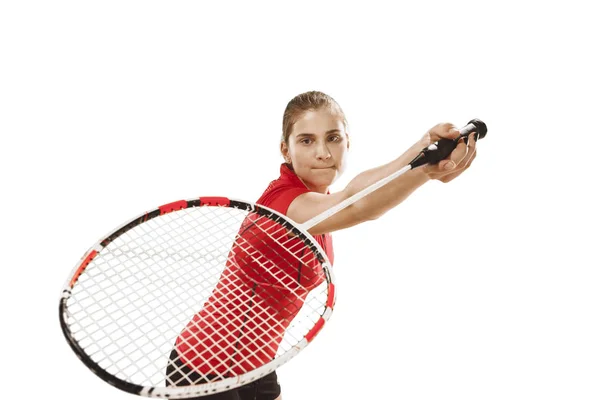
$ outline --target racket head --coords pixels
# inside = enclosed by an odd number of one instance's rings
[[[93,245],[76,264],[62,290],[59,305],[59,317],[62,331],[72,350],[87,367],[106,382],[126,392],[149,397],[185,398],[212,394],[236,388],[267,375],[297,355],[319,332],[332,313],[335,302],[334,277],[327,255],[314,238],[298,224],[274,210],[253,203],[221,197],[200,197],[170,203],[144,213],[119,226]],[[196,373],[194,380],[170,381],[165,369],[175,364],[171,356],[174,348],[181,359]],[[226,322],[214,322],[217,314]]]

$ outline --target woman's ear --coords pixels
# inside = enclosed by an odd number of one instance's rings
[[[286,163],[291,164],[291,160],[289,156],[289,149],[285,142],[281,142],[280,147],[280,151]]]
[[[351,148],[350,147],[350,139],[348,133],[345,133],[347,141],[347,149]]]

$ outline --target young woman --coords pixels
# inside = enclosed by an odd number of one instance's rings
[[[416,143],[398,158],[386,164],[359,174],[341,192],[329,193],[329,186],[344,172],[347,152],[350,146],[346,117],[337,102],[322,92],[313,91],[298,95],[289,102],[284,113],[280,150],[285,162],[280,166],[280,177],[270,183],[257,203],[275,210],[300,223],[308,220],[410,163],[422,149],[442,138],[456,138],[460,132],[451,124],[447,123],[435,125]],[[252,310],[245,305],[262,303],[261,312],[271,312],[275,328],[243,327],[252,330],[263,343],[275,343],[260,356],[243,354],[232,368],[231,360],[253,343],[242,343],[234,354],[223,354],[210,369],[236,372],[235,367],[243,370],[245,362],[259,366],[273,358],[286,327],[294,317],[294,311],[302,304],[293,304],[269,290],[269,283],[257,283],[262,277],[257,275],[248,279],[247,271],[240,273],[249,262],[235,255],[235,268],[227,266],[210,300],[181,333],[171,356],[173,363],[167,370],[168,378],[167,385],[187,384],[185,374],[209,369],[201,360],[207,359],[220,349],[215,342],[215,337],[222,341],[226,339],[218,335],[220,328],[234,326],[232,320],[240,320]],[[324,250],[333,265],[334,259],[331,232],[377,218],[400,203],[419,187],[432,179],[448,182],[454,179],[470,166],[476,154],[476,143],[472,134],[467,143],[461,142],[448,158],[435,165],[427,165],[408,172],[308,230]],[[197,398],[205,400],[281,400],[281,390],[274,373],[234,390]],[[320,283],[319,276],[304,275],[301,279],[297,270],[298,280],[297,291],[288,297],[302,300],[307,288]],[[252,221],[245,221],[240,230],[240,235],[265,241],[252,230]],[[237,292],[234,297],[227,285]],[[284,270],[290,267],[276,263]],[[201,375],[192,376],[193,382]],[[238,340],[237,335],[228,340]]]

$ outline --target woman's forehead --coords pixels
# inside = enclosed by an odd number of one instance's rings
[[[325,134],[335,130],[342,132],[344,131],[344,126],[342,118],[338,115],[328,110],[322,110],[312,111],[307,111],[300,116],[293,127],[292,134],[298,135],[301,134]]]

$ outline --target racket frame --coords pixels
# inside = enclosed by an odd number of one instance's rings
[[[146,397],[161,398],[185,398],[208,395],[233,389],[256,380],[272,372],[286,363],[295,356],[314,339],[331,316],[336,298],[335,284],[331,264],[325,252],[310,233],[288,217],[270,208],[241,200],[212,196],[214,197],[200,197],[172,202],[143,213],[120,225],[105,235],[87,250],[71,271],[61,293],[59,304],[59,318],[62,331],[68,343],[79,359],[95,374],[106,382],[126,392]],[[327,298],[324,312],[313,328],[294,346],[269,362],[253,370],[240,375],[198,385],[159,387],[145,386],[126,381],[107,372],[91,358],[73,337],[67,322],[69,315],[67,304],[74,286],[87,267],[100,252],[113,241],[124,233],[149,220],[165,214],[188,208],[205,206],[233,208],[255,213],[278,223],[288,229],[305,243],[317,257],[323,269],[327,286]]]

